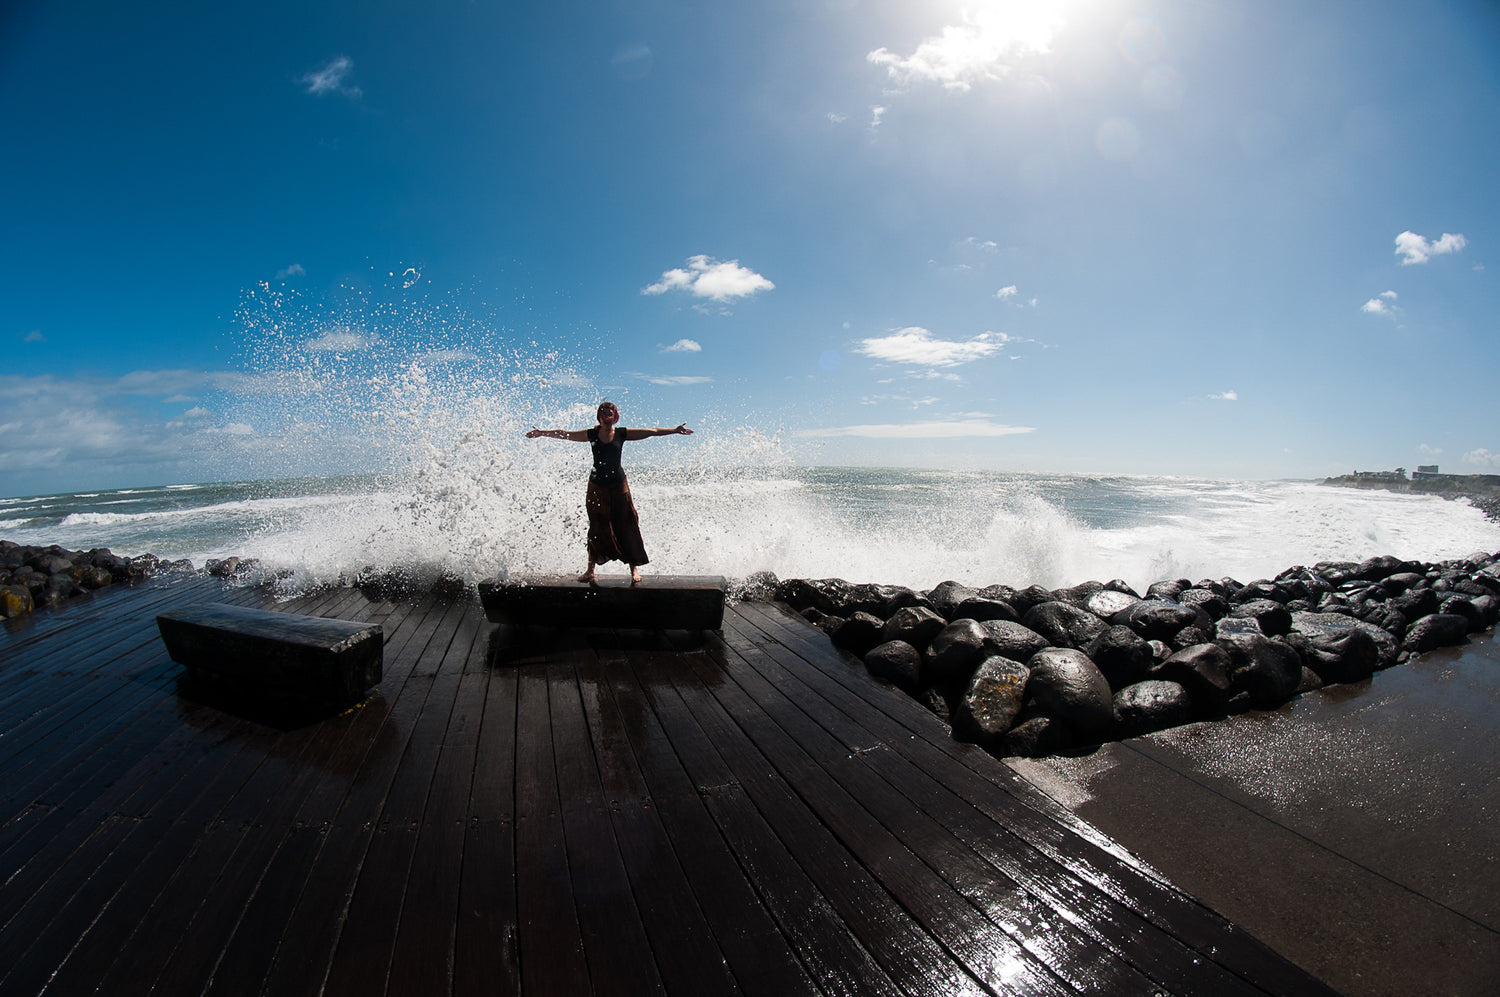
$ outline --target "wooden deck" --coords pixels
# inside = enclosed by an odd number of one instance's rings
[[[467,598],[372,602],[352,588],[321,592],[276,608],[385,625],[385,677],[376,696],[342,716],[289,718],[232,709],[210,691],[183,687],[156,633],[154,613],[207,600],[273,606],[267,593],[196,577],[101,592],[64,610],[5,625],[0,645],[0,994],[117,994],[770,994],[1320,994],[1328,989],[1160,879],[982,752],[953,742],[935,718],[839,656],[820,633],[772,604],[737,604],[726,615],[722,635],[497,630]]]

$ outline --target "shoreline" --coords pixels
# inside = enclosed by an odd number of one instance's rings
[[[1500,523],[1500,476],[1488,475],[1459,476],[1455,475],[1410,479],[1396,478],[1392,472],[1367,475],[1347,475],[1325,478],[1320,484],[1324,486],[1364,490],[1373,490],[1404,494],[1433,495],[1451,500],[1466,499],[1490,521]]]

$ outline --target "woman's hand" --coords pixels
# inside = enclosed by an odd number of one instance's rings
[[[686,435],[691,435],[694,431],[688,428],[687,428],[685,423],[678,425],[674,431],[675,434]]]
[[[524,434],[527,439],[537,438],[543,435],[543,431],[534,426],[531,430]]]

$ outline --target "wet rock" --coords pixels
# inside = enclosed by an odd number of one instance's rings
[[[1268,636],[1280,636],[1290,632],[1292,620],[1291,613],[1285,606],[1272,600],[1262,599],[1254,599],[1236,606],[1230,612],[1230,617],[1255,619],[1262,633]]]
[[[1230,673],[1232,665],[1229,653],[1217,644],[1200,644],[1175,652],[1164,661],[1152,668],[1148,674],[1150,678],[1176,682],[1188,690],[1198,715],[1210,715],[1225,708],[1232,692]]]
[[[919,649],[925,649],[933,638],[947,625],[947,620],[932,609],[922,606],[911,606],[899,610],[885,623],[882,633],[883,641],[901,640]]]
[[[903,586],[872,584],[867,583],[854,586],[848,595],[846,605],[851,614],[858,612],[865,612],[884,620],[889,619],[897,610],[919,604],[919,597],[915,591]]]
[[[44,574],[51,575],[67,574],[71,572],[74,566],[73,561],[66,557],[56,554],[37,556],[32,565],[35,569]]]
[[[1245,634],[1264,635],[1257,620],[1251,617],[1242,617],[1226,616],[1215,624],[1215,640],[1239,634]]]
[[[1193,586],[1189,579],[1176,579],[1155,582],[1149,586],[1145,595],[1145,600],[1176,602],[1181,592]]]
[[[1123,614],[1117,621],[1126,625],[1146,640],[1160,640],[1170,644],[1174,636],[1183,629],[1199,622],[1200,610],[1173,602],[1158,600],[1143,600]],[[1202,619],[1211,626],[1205,614]]]
[[[921,654],[915,647],[905,641],[893,640],[878,645],[870,650],[863,659],[868,671],[872,676],[887,680],[909,692],[918,689],[922,661]]]
[[[1379,662],[1376,668],[1385,668],[1394,665],[1400,650],[1400,641],[1390,633],[1374,625],[1350,616],[1339,614],[1295,613],[1293,635],[1316,636],[1326,634],[1338,635],[1352,629],[1361,630],[1374,640],[1379,650]]]
[[[979,664],[986,656],[988,633],[979,623],[971,619],[960,619],[944,627],[932,640],[924,656],[922,680],[925,684],[942,685],[965,683]]]
[[[989,653],[1020,661],[1027,661],[1037,652],[1048,646],[1047,639],[1021,624],[1008,621],[985,621],[980,624],[987,636]]]
[[[1254,635],[1239,635],[1222,640],[1219,645],[1227,651],[1231,660],[1229,675],[1233,691],[1246,693],[1254,706],[1265,707],[1278,705],[1293,696],[1301,679],[1302,660],[1295,648],[1285,642]]]
[[[1106,588],[1089,597],[1084,607],[1099,618],[1114,623],[1114,617],[1129,610],[1141,601],[1138,596]]]
[[[839,647],[861,657],[881,642],[884,625],[884,621],[871,613],[856,610],[844,623],[833,637],[833,643]]]
[[[1323,683],[1340,683],[1357,681],[1366,677],[1381,666],[1381,649],[1373,636],[1363,630],[1352,627],[1341,631],[1313,634],[1293,633],[1288,641],[1298,649],[1304,666],[1316,673]]]
[[[1054,601],[1050,591],[1038,585],[1032,585],[1025,589],[1014,592],[1011,598],[1007,599],[1022,617],[1034,607],[1043,603]]]
[[[1078,650],[1054,647],[1045,649],[1033,656],[1027,664],[1030,672],[1025,691],[1026,698],[1046,713],[1064,721],[1085,741],[1093,741],[1106,736],[1113,722],[1112,691],[1105,677],[1088,657]]]
[[[999,753],[1011,757],[1040,757],[1056,753],[1074,746],[1075,740],[1067,724],[1057,718],[1042,715],[1024,719],[1008,731],[1003,739]]]
[[[1212,620],[1216,622],[1226,616],[1229,611],[1229,603],[1222,595],[1202,587],[1196,586],[1182,592],[1178,600],[1180,604],[1201,610]]]
[[[918,701],[931,713],[951,727],[952,723],[952,707],[945,695],[939,689],[928,687],[918,691],[917,696]]]
[[[1103,589],[1122,593],[1137,598],[1141,597],[1139,595],[1129,583],[1122,579],[1117,578],[1104,583]]]
[[[999,620],[1018,622],[1020,617],[1014,608],[1007,602],[999,599],[980,596],[967,599],[956,607],[954,619],[969,619],[980,622]]]
[[[1105,677],[1112,689],[1118,690],[1143,679],[1154,661],[1150,644],[1128,627],[1121,625],[1108,627],[1084,651]]]
[[[1176,633],[1168,644],[1176,651],[1196,644],[1212,642],[1215,638],[1217,631],[1194,625],[1186,627]]]
[[[1103,590],[1104,586],[1096,581],[1088,581],[1074,586],[1053,590],[1052,595],[1054,601],[1064,602],[1077,607],[1086,609],[1088,600],[1097,593]]]
[[[979,665],[953,711],[954,733],[987,748],[999,747],[1021,709],[1029,672],[1027,666],[1016,661],[996,655],[986,659]]]
[[[1439,600],[1437,592],[1427,587],[1410,589],[1388,600],[1388,606],[1399,612],[1408,620],[1414,620],[1437,613],[1439,609]]]
[[[1468,622],[1464,616],[1445,614],[1432,614],[1416,620],[1408,630],[1402,644],[1402,650],[1413,653],[1423,653],[1438,647],[1455,645],[1467,642]]]
[[[1112,707],[1116,732],[1119,737],[1132,737],[1189,723],[1193,716],[1193,706],[1190,694],[1180,683],[1167,680],[1146,680],[1120,689],[1114,696]]]
[[[754,572],[742,579],[735,580],[730,587],[730,595],[734,598],[755,601],[773,601],[776,597],[776,592],[780,583],[776,575],[768,570]]]
[[[94,565],[88,565],[75,569],[73,576],[74,580],[81,589],[88,590],[95,590],[111,584],[114,579],[110,572],[104,568]]]
[[[1022,619],[1024,625],[1045,638],[1050,645],[1075,649],[1087,646],[1107,628],[1107,624],[1086,610],[1064,602],[1052,601],[1036,605],[1026,612]]]
[[[966,600],[977,596],[977,591],[956,581],[948,580],[940,583],[925,594],[926,602],[938,613],[948,620],[956,619],[955,611],[960,604]]]
[[[22,585],[11,584],[0,586],[0,616],[9,619],[20,617],[33,612],[35,604],[30,589]]]

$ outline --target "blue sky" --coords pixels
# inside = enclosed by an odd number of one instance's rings
[[[281,454],[286,472],[336,465],[289,436],[289,407],[247,408],[240,399],[265,369],[264,317],[279,307],[295,317],[275,333],[307,362],[361,353],[390,320],[435,363],[488,349],[559,350],[580,375],[581,403],[608,392],[636,422],[778,429],[786,452],[809,462],[1297,478],[1398,465],[1500,473],[1498,240],[1500,236],[1500,14],[1492,3],[1081,0],[1055,4],[776,0],[748,3],[545,3],[8,4],[0,15],[0,97],[5,123],[0,194],[0,495],[205,479],[278,469],[253,455]]]

